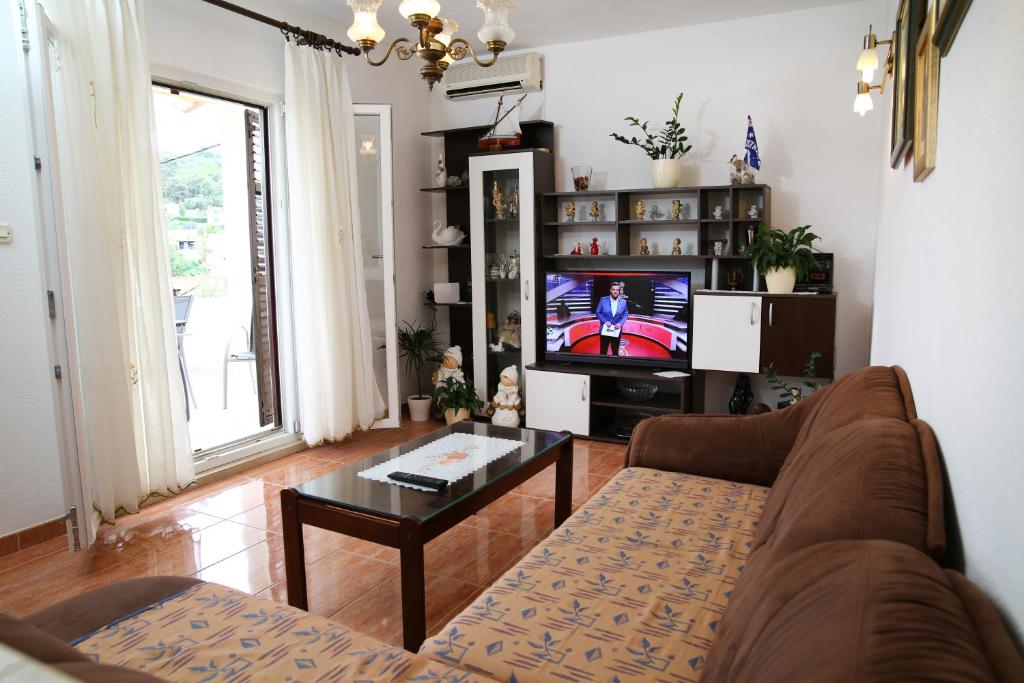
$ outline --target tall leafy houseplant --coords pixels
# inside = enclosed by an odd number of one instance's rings
[[[398,342],[400,357],[404,359],[407,374],[413,374],[416,380],[417,394],[407,398],[412,421],[424,421],[428,419],[432,400],[430,395],[424,393],[424,368],[427,363],[440,355],[440,344],[434,326],[423,327],[403,321],[398,328]]]
[[[821,238],[814,233],[809,231],[810,225],[797,227],[787,232],[761,223],[758,228],[754,241],[743,249],[744,254],[750,256],[754,267],[765,276],[769,293],[789,293],[793,291],[797,277],[804,277],[816,263],[813,251],[813,242]]]
[[[660,131],[653,133],[649,130],[650,121],[641,122],[637,116],[627,116],[624,120],[632,126],[640,129],[641,137],[634,136],[628,137],[612,132],[610,136],[621,143],[639,147],[652,161],[652,177],[655,187],[678,187],[681,176],[681,161],[685,154],[692,149],[692,145],[685,144],[688,138],[685,134],[685,128],[679,123],[679,110],[684,93],[679,93],[674,101],[671,120],[667,121]]]

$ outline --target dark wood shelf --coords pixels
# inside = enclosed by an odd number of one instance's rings
[[[456,308],[467,308],[472,306],[472,301],[467,301],[465,302],[461,301],[454,303],[447,303],[429,302],[425,305],[444,306]]]
[[[519,224],[520,220],[519,216],[514,218],[499,219],[491,218],[487,218],[484,222],[488,224],[505,224],[510,223]]]
[[[703,260],[717,258],[748,258],[746,257],[738,257],[720,256],[716,257],[711,255],[695,254],[668,255],[662,254],[644,256],[637,254],[595,255],[584,254],[582,255],[560,254],[546,255],[541,257],[546,260],[563,259],[596,260],[611,261],[625,259],[697,259]]]
[[[618,222],[621,224],[634,225],[673,225],[696,224],[700,221],[696,219],[678,219],[680,220],[670,219],[647,220],[641,219],[632,219]]]
[[[617,221],[576,221],[572,222],[562,221],[558,221],[554,222],[545,222],[543,225],[547,227],[560,227],[583,226],[613,226],[617,225]]]
[[[691,378],[688,374],[682,377],[670,378],[656,376],[652,373],[667,370],[674,370],[684,372],[688,372],[687,368],[647,368],[618,366],[600,363],[571,363],[544,362],[528,365],[527,369],[551,372],[558,372],[625,379],[674,383],[684,383]]]
[[[700,219],[700,223],[729,223],[731,219],[727,218],[717,219],[712,218],[708,219]]]
[[[471,246],[467,243],[464,242],[459,244],[453,245],[423,245],[421,249],[467,249]]]
[[[556,197],[560,198],[583,197],[602,197],[611,198],[616,196],[621,191],[615,190],[586,190],[584,191],[570,191],[550,193],[545,193],[543,197]]]
[[[441,193],[455,191],[463,191],[468,190],[468,185],[462,185],[458,186],[444,187],[420,188],[420,192],[437,193]]]
[[[681,412],[680,395],[660,392],[651,399],[640,402],[633,402],[629,401],[617,393],[606,392],[602,394],[595,394],[591,400],[591,405],[602,406],[630,410],[636,410],[655,413]]]

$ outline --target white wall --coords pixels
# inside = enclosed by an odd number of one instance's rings
[[[871,362],[902,365],[908,372],[920,414],[935,430],[947,468],[963,538],[967,572],[1007,612],[1019,632],[1024,624],[1024,538],[1020,526],[1024,504],[1024,450],[1017,422],[1024,369],[1024,322],[1019,294],[1021,259],[1024,248],[1021,214],[1024,206],[1024,83],[1018,68],[1024,57],[1024,6],[1017,0],[973,2],[949,55],[941,61],[936,169],[922,184],[912,183],[912,164],[882,176]],[[868,115],[888,121],[887,106]],[[890,2],[889,23],[893,24],[897,3]],[[887,140],[879,157],[889,154]]]
[[[284,38],[277,30],[203,3],[174,0],[146,0],[147,32],[154,74],[191,79],[202,85],[230,91],[240,86],[260,91],[279,102],[284,100]],[[420,248],[423,239],[414,230],[429,235],[429,200],[418,189],[429,184],[429,142],[418,133],[428,128],[426,87],[411,63],[392,63],[378,68],[367,66],[361,57],[346,56],[354,102],[392,105],[393,124],[394,178],[398,320],[422,318],[427,314],[420,292],[430,287],[432,264]],[[346,27],[271,0],[247,0],[237,3],[281,20],[348,42],[345,36]]]
[[[64,507],[53,388],[53,374],[50,365],[45,292],[42,273],[42,237],[36,224],[37,210],[34,201],[33,160],[24,65],[16,3],[7,2],[0,6],[0,80],[4,85],[5,104],[0,109],[0,222],[13,227],[14,239],[10,244],[0,244],[0,289],[3,303],[0,309],[0,472],[0,537],[62,516]]]
[[[772,223],[783,228],[810,223],[823,238],[819,248],[837,253],[836,271],[839,305],[837,370],[840,374],[867,364],[879,172],[876,151],[886,123],[880,116],[862,119],[851,112],[857,73],[852,66],[869,23],[881,24],[886,15],[884,1],[873,0],[845,5],[627,35],[614,39],[555,45],[538,49],[545,57],[545,92],[528,96],[522,119],[545,118],[557,124],[556,177],[559,190],[571,190],[570,165],[593,165],[596,188],[651,187],[650,162],[640,150],[612,141],[608,132],[627,132],[623,117],[632,114],[659,124],[668,118],[675,93],[685,92],[681,118],[693,146],[683,184],[727,184],[729,157],[743,149],[747,114],[752,115],[763,161],[759,181],[772,185]],[[484,124],[493,111],[493,100],[453,103],[434,95],[434,128]]]

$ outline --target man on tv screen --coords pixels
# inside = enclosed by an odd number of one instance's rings
[[[610,349],[612,356],[619,356],[622,327],[627,319],[628,307],[627,301],[621,297],[622,284],[618,282],[611,282],[609,289],[609,296],[604,296],[599,301],[595,313],[601,324],[600,335],[600,355],[606,355]]]

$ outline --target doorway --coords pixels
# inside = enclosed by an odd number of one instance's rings
[[[153,88],[161,195],[161,216],[167,240],[169,273],[173,296],[179,372],[184,391],[191,447],[197,458],[262,437],[281,426],[274,306],[271,213],[265,132],[267,113],[264,107],[156,83]]]

